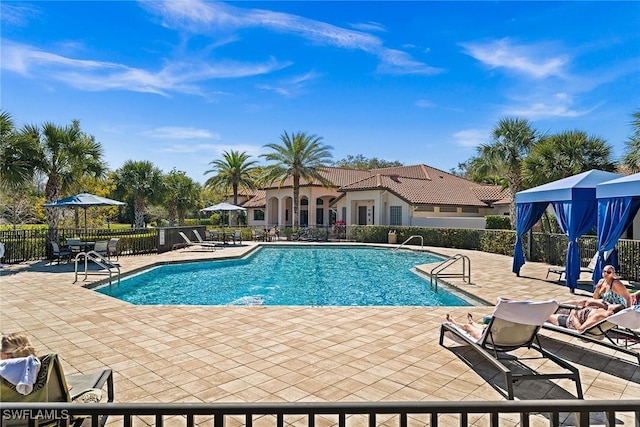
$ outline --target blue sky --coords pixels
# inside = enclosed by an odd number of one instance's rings
[[[332,148],[334,160],[357,154],[411,164],[423,163],[447,171],[473,156],[477,145],[490,140],[491,129],[501,117],[527,117],[540,132],[551,133],[577,129],[602,138],[613,146],[615,159],[624,155],[624,143],[631,134],[631,114],[640,110],[640,2],[472,2],[300,1],[216,2],[182,0],[178,1],[75,1],[1,2],[1,104],[18,125],[52,122],[63,126],[78,118],[83,130],[102,142],[110,169],[117,169],[127,160],[149,160],[167,173],[174,167],[203,183],[210,161],[220,158],[223,151],[233,149],[259,156],[265,144],[278,142],[281,133],[303,131],[320,136]]]

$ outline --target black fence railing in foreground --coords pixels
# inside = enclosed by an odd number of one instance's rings
[[[314,402],[279,403],[114,403],[108,404],[48,403],[42,404],[0,403],[2,421],[10,424],[18,418],[28,419],[30,425],[37,426],[42,416],[58,420],[59,424],[67,424],[70,419],[79,416],[89,417],[92,427],[99,427],[103,416],[108,415],[108,424],[129,427],[138,423],[137,416],[147,425],[163,426],[166,419],[171,418],[171,425],[223,427],[227,425],[251,427],[254,423],[261,425],[281,427],[292,425],[314,427],[315,425],[344,427],[348,425],[387,426],[450,426],[487,425],[491,426],[514,425],[513,414],[520,416],[520,426],[539,425],[559,426],[564,425],[586,426],[597,425],[611,425],[640,426],[640,400],[611,401],[607,400],[520,400],[516,401],[493,401],[444,402],[440,401],[355,403],[341,402],[326,403]],[[176,417],[184,417],[183,421]]]

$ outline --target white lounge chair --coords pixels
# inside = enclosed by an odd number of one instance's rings
[[[593,343],[636,357],[640,366],[640,349],[630,347],[636,345],[640,342],[640,305],[635,305],[620,311],[604,319],[581,332],[576,330],[555,325],[551,323],[547,322],[543,325],[544,329],[560,333],[589,342]]]
[[[205,245],[215,245],[216,248],[221,246],[216,243],[211,241],[207,241],[202,238],[198,231],[194,229],[193,232],[198,244]]]
[[[457,343],[470,346],[494,366],[502,372],[506,382],[508,398],[513,401],[514,397],[513,384],[517,381],[530,380],[570,379],[576,383],[577,397],[582,400],[583,394],[578,369],[564,360],[546,350],[542,347],[538,338],[538,332],[549,316],[555,312],[558,307],[558,303],[554,301],[536,302],[504,300],[500,299],[481,337],[477,340],[453,323],[449,322],[441,324],[440,345],[443,346],[445,336]],[[545,373],[537,372],[534,368],[524,365],[523,360],[531,361],[535,359],[547,359],[564,369],[564,372]],[[529,348],[538,351],[541,356],[536,358],[528,356],[521,359],[507,353],[521,348]],[[520,368],[526,366],[530,372],[512,371],[502,360],[517,361]]]
[[[200,247],[215,250],[217,246],[216,244],[212,242],[212,243],[205,242],[201,243],[195,243],[190,240],[183,232],[179,232],[179,234],[183,239],[188,247],[195,247],[200,246]]]
[[[561,281],[563,276],[566,275],[566,267],[549,267],[547,273],[546,278],[547,280],[550,273],[558,274],[559,276],[557,280],[559,282]],[[591,260],[587,267],[580,267],[580,273],[593,273],[597,262],[598,256],[598,251]]]

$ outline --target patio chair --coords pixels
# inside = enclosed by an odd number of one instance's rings
[[[194,234],[198,243],[198,244],[211,245],[215,245],[216,248],[221,246],[217,244],[214,242],[203,240],[198,230],[194,229],[195,230],[192,230]]]
[[[59,265],[61,260],[64,260],[65,262],[69,262],[72,255],[72,251],[65,249],[61,249],[58,244],[59,243],[51,242],[52,251],[52,255],[54,260],[57,260],[57,264]]]
[[[499,299],[492,315],[480,338],[477,340],[453,323],[447,322],[441,325],[440,339],[439,344],[443,347],[445,336],[460,344],[469,346],[482,356],[503,374],[506,382],[508,399],[513,400],[514,396],[513,384],[517,381],[532,380],[569,379],[575,382],[577,391],[577,397],[582,400],[583,394],[578,370],[569,363],[546,350],[542,347],[538,338],[538,333],[543,324],[558,307],[558,303],[554,301],[536,302],[503,300]],[[563,368],[564,372],[544,373],[540,372],[522,362],[542,359],[548,360]],[[509,353],[518,349],[532,349],[540,353],[539,357],[528,356],[520,358]],[[518,371],[510,369],[509,365],[516,365]]]
[[[112,238],[108,241],[107,248],[107,257],[110,261],[112,256],[116,257],[116,260],[119,260],[119,254],[120,252],[118,248],[118,243],[120,239],[118,238]]]
[[[233,234],[233,240],[234,244],[239,243],[241,244],[242,242],[241,230],[235,230]]]
[[[252,237],[254,241],[264,241],[265,239],[265,235],[264,230],[260,229],[253,229],[252,232]]]
[[[557,280],[558,282],[562,281],[562,277],[566,274],[566,267],[554,267],[556,266],[548,268],[547,274],[545,279],[548,279],[550,273],[558,274],[559,275]],[[597,262],[598,256],[597,252],[591,260],[587,267],[580,267],[580,273],[593,273]]]
[[[114,389],[113,374],[111,369],[106,369],[89,374],[83,374],[65,375],[57,354],[50,354],[40,358],[41,366],[32,391],[28,394],[24,395],[18,392],[15,385],[0,377],[0,402],[25,402],[34,403],[57,402],[98,403],[102,401],[102,389],[106,383],[107,391],[107,397],[106,402],[114,402]],[[30,420],[24,418],[3,418],[3,426],[26,426]],[[46,419],[38,419],[38,425],[57,424],[64,420]],[[85,418],[81,417],[69,420],[70,424],[77,427],[82,424]],[[107,415],[103,415],[100,421],[100,426],[104,426],[107,420]]]
[[[211,249],[215,251],[218,245],[212,242],[210,244],[209,242],[197,243],[192,242],[183,232],[179,232],[178,234],[182,237],[188,247],[197,247],[199,246],[203,248],[207,248]]]
[[[640,305],[635,305],[620,311],[604,319],[581,332],[576,330],[559,326],[547,322],[542,326],[546,330],[556,332],[588,342],[593,343],[636,357],[640,366],[640,348],[631,348],[640,342]]]
[[[107,259],[109,254],[108,247],[109,242],[105,240],[101,241],[96,241],[94,246],[93,251],[97,253],[101,256]]]
[[[82,241],[78,238],[67,238],[65,245],[71,253],[72,255],[73,256],[81,252],[82,252]]]

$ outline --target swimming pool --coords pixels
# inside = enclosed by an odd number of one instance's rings
[[[160,266],[122,280],[119,285],[100,287],[97,291],[137,305],[213,305],[346,306],[466,306],[471,305],[463,299],[440,288],[437,293],[432,291],[430,282],[413,270],[414,266],[443,260],[433,254],[407,250],[393,251],[389,249],[368,247],[307,246],[303,247],[262,247],[243,259],[221,260]]]

